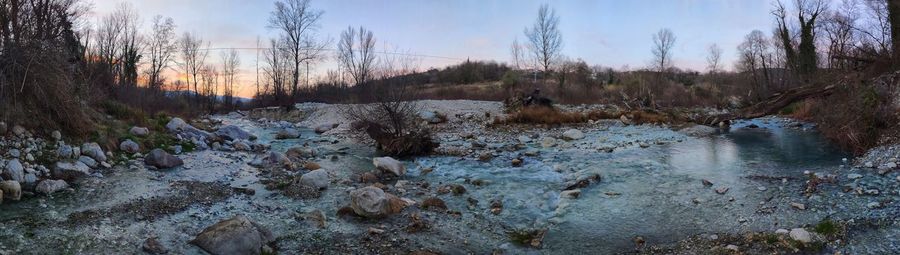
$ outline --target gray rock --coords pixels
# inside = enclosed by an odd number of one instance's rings
[[[106,155],[103,151],[99,144],[95,143],[84,143],[81,147],[81,154],[88,156],[98,161],[106,161],[107,159]]]
[[[549,137],[544,137],[541,141],[541,146],[544,148],[549,148],[554,146],[557,144],[557,140],[555,138]]]
[[[133,154],[141,151],[140,146],[140,145],[133,141],[129,139],[124,141],[119,145],[119,149],[125,152]]]
[[[306,147],[294,147],[289,149],[286,153],[287,157],[294,158],[310,158],[315,157],[317,156],[317,152],[314,148]]]
[[[789,232],[789,236],[794,240],[804,243],[808,243],[812,241],[812,237],[810,233],[804,229],[802,228],[794,228]]]
[[[13,135],[18,136],[16,137],[24,138],[27,134],[27,130],[23,127],[18,125],[14,125],[12,129]]]
[[[17,149],[10,149],[8,152],[9,156],[13,158],[17,158],[21,157],[21,151]]]
[[[196,140],[195,144],[197,144],[203,148],[199,143],[206,140],[212,135],[205,131],[196,128],[190,125],[183,120],[179,118],[174,118],[167,123],[166,128],[169,132],[174,133],[178,135],[183,139],[194,141]]]
[[[580,130],[574,129],[569,129],[563,133],[563,137],[568,140],[579,140],[584,138],[586,136]]]
[[[329,131],[337,127],[339,125],[334,123],[329,123],[327,124],[322,124],[315,127],[314,130],[317,133],[321,134]]]
[[[90,174],[90,167],[80,161],[69,160],[65,161],[61,161],[56,163],[53,169],[52,174],[54,178],[59,179],[70,181],[86,176]]]
[[[858,179],[864,177],[860,174],[858,174],[852,173],[847,175],[847,178],[852,180],[854,179]]]
[[[228,125],[220,128],[215,132],[215,136],[216,135],[227,140],[255,140],[257,137],[244,130],[236,126],[232,125]]]
[[[145,137],[149,135],[150,131],[148,128],[144,127],[140,127],[134,126],[136,127],[132,127],[129,131],[130,134],[139,137]]]
[[[404,176],[406,172],[406,168],[403,163],[390,157],[377,157],[373,159],[373,163],[375,167],[383,172],[391,173],[396,176]]]
[[[54,193],[58,191],[66,189],[69,187],[68,183],[62,180],[44,180],[39,182],[35,188],[36,192],[48,195]]]
[[[221,221],[205,229],[193,239],[190,243],[196,245],[205,251],[215,255],[224,255],[239,254],[256,255],[264,252],[269,253],[271,248],[267,245],[276,240],[271,232],[260,225],[243,216],[238,215],[232,218]]]
[[[532,139],[530,137],[523,135],[521,135],[517,137],[518,141],[523,144],[532,142]]]
[[[85,156],[80,156],[77,160],[91,168],[97,168],[99,165],[99,163],[93,159],[89,157]]]
[[[11,159],[7,164],[3,173],[7,176],[12,180],[19,182],[24,182],[25,177],[24,168],[18,159]]]
[[[161,149],[154,149],[144,157],[145,164],[156,167],[160,169],[166,169],[180,166],[184,164],[183,160],[177,157],[172,155]]]
[[[3,195],[5,199],[7,199],[15,201],[19,201],[21,198],[21,187],[19,182],[8,180],[6,181],[0,181],[0,190],[2,190]]]
[[[24,182],[22,183],[29,184],[37,183],[38,179],[36,175],[37,174],[32,173],[27,173],[29,174],[25,174]]]
[[[62,135],[60,131],[56,130],[55,130],[51,133],[51,137],[55,140],[58,141],[62,139]]]
[[[364,217],[375,218],[383,217],[389,214],[390,200],[389,196],[382,189],[372,186],[361,188],[350,192],[351,200],[351,208],[356,214]]]
[[[324,189],[328,187],[329,183],[329,176],[327,172],[323,169],[319,169],[303,174],[299,181],[300,184],[316,188],[317,189]]]
[[[275,138],[278,139],[295,139],[300,137],[300,132],[297,130],[293,128],[285,128],[278,131]]]
[[[252,150],[251,146],[244,142],[239,140],[239,141],[234,142],[232,145],[233,146],[235,150],[242,151],[250,151]]]

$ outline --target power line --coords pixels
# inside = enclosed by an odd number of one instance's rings
[[[431,55],[408,53],[399,52],[377,51],[372,51],[377,54],[390,55],[409,56],[413,57],[434,58],[446,59],[451,60],[466,60],[463,58],[450,57],[444,56]],[[212,48],[198,49],[200,51],[207,51],[230,50],[269,50],[274,48],[268,47],[216,47]],[[320,50],[329,51],[337,51],[337,49],[329,48],[323,48]],[[305,48],[308,49],[313,49],[311,48]]]

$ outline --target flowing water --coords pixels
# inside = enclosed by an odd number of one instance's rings
[[[498,157],[488,162],[449,156],[422,157],[405,160],[409,170],[406,182],[431,184],[431,190],[413,189],[402,195],[417,200],[439,195],[458,216],[422,212],[434,226],[424,233],[404,234],[400,243],[410,249],[427,248],[453,254],[474,252],[481,255],[499,249],[514,253],[576,254],[581,253],[605,254],[631,251],[638,235],[649,244],[666,244],[700,234],[733,234],[804,226],[827,218],[850,218],[871,214],[865,206],[869,199],[844,195],[837,185],[826,186],[812,197],[802,195],[807,172],[844,176],[854,170],[843,165],[847,155],[828,143],[810,125],[788,128],[778,119],[764,119],[735,124],[730,132],[702,138],[689,137],[662,127],[610,125],[601,129],[589,129],[584,139],[545,149],[537,142],[526,143],[531,152],[521,168],[510,166],[509,160],[522,154],[499,149],[511,142],[485,138],[488,148],[496,148]],[[278,248],[285,254],[301,253],[311,247],[334,246],[348,236],[364,236],[368,227],[395,228],[393,218],[383,222],[346,220],[334,217],[337,209],[348,204],[348,191],[360,185],[347,180],[360,173],[373,170],[371,159],[376,153],[370,147],[303,130],[302,139],[274,140],[275,127],[243,119],[221,117],[225,123],[241,126],[279,152],[295,146],[310,146],[320,150],[320,165],[332,175],[332,184],[319,199],[304,200],[292,199],[264,189],[259,182],[259,171],[247,165],[256,155],[207,151],[184,154],[186,166],[165,172],[118,168],[104,177],[84,180],[74,192],[2,205],[0,212],[0,249],[12,253],[137,253],[145,237],[156,236],[174,253],[202,253],[186,242],[206,226],[235,214],[243,214],[270,228],[279,238]],[[256,189],[256,195],[235,195],[208,205],[197,205],[151,219],[140,217],[114,217],[90,223],[66,222],[70,213],[91,209],[106,208],[162,194],[180,179]],[[519,229],[547,229],[541,250],[511,244],[505,232]],[[598,173],[602,180],[582,189],[579,198],[560,198],[560,193],[573,179]],[[326,229],[316,229],[296,220],[298,214],[320,209],[329,217]],[[891,251],[898,248],[896,237],[885,241],[860,241],[858,251]],[[463,184],[468,190],[461,196],[433,194],[436,187],[447,184]],[[502,201],[503,211],[495,216],[490,211],[490,200]],[[898,236],[895,227],[869,235]],[[791,202],[806,204],[807,210],[792,209]],[[602,152],[598,147],[616,147],[612,153]],[[724,195],[714,191],[721,187],[729,189]],[[464,139],[446,143],[469,144]],[[701,180],[714,183],[706,187]]]

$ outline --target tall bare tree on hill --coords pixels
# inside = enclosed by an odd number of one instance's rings
[[[529,41],[529,46],[536,63],[542,68],[545,73],[550,72],[553,65],[554,61],[558,59],[563,46],[563,42],[562,35],[558,27],[560,20],[555,11],[551,9],[546,3],[539,8],[538,16],[534,24],[530,29],[526,28],[524,32]]]
[[[163,83],[161,72],[169,67],[177,50],[177,45],[175,39],[175,25],[172,18],[164,18],[158,15],[153,18],[151,31],[148,37],[147,48],[147,54],[149,58],[149,66],[146,72],[148,79],[148,87],[155,91],[159,91]]]
[[[275,29],[280,30],[284,45],[290,53],[293,67],[292,84],[291,85],[292,96],[295,96],[299,91],[300,71],[302,63],[313,60],[320,56],[320,52],[324,49],[324,43],[317,43],[315,37],[323,11],[313,9],[310,4],[310,0],[283,0],[275,3],[275,10],[273,11],[269,20],[269,27]]]
[[[374,48],[376,41],[373,32],[363,27],[356,28],[352,27],[348,27],[341,35],[338,45],[337,54],[337,58],[341,67],[348,73],[353,80],[355,85],[361,85],[373,79],[373,73],[375,70],[376,57]]]

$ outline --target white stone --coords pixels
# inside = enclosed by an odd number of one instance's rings
[[[852,173],[847,175],[847,178],[852,180],[854,179],[858,179],[864,177],[860,174]]]
[[[388,172],[393,174],[396,176],[404,176],[406,172],[406,168],[403,163],[390,157],[377,157],[373,159],[373,163],[376,168],[384,172]]]
[[[329,176],[327,172],[323,169],[318,169],[302,175],[299,181],[300,184],[316,188],[317,189],[323,189],[328,187],[329,182]]]
[[[808,243],[812,241],[812,238],[810,233],[804,229],[802,228],[794,228],[789,232],[789,236],[794,240],[804,243]]]
[[[569,140],[579,140],[584,138],[585,137],[584,133],[579,130],[575,129],[572,129],[565,131],[563,134],[564,137]]]
[[[776,234],[780,234],[785,235],[789,234],[790,231],[786,229],[778,229],[775,232]]]

